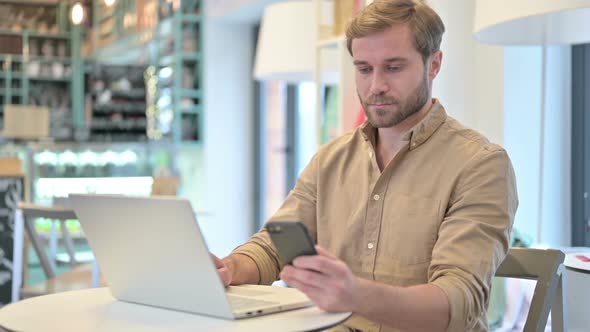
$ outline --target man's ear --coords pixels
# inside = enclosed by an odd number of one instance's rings
[[[437,76],[440,71],[442,63],[443,54],[440,50],[435,52],[430,56],[429,61],[429,74],[428,72],[429,80],[432,81]]]

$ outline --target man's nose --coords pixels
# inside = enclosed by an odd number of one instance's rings
[[[384,77],[384,75],[376,72],[373,76],[371,84],[371,94],[376,95],[380,95],[388,91],[389,90],[389,86],[387,82]]]

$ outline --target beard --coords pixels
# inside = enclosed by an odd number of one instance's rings
[[[423,106],[427,103],[429,96],[429,89],[426,70],[423,79],[419,84],[406,99],[402,100],[393,97],[382,95],[371,95],[364,101],[359,94],[359,99],[362,105],[367,118],[371,125],[375,128],[387,128],[392,127],[400,123],[409,117],[420,111]],[[390,104],[385,107],[376,108],[371,104]]]

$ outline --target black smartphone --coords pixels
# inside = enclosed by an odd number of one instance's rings
[[[292,261],[297,257],[303,255],[316,255],[317,253],[315,249],[314,243],[305,225],[299,221],[282,221],[278,222],[268,222],[265,227],[270,235],[271,239],[278,251],[280,258],[284,264],[292,264]]]

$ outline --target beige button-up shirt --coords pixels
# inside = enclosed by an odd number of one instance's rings
[[[429,283],[439,286],[449,298],[451,313],[449,331],[487,331],[487,311],[492,277],[507,253],[510,233],[518,203],[513,167],[505,150],[447,115],[443,107],[436,100],[426,117],[404,136],[406,143],[381,173],[377,164],[374,146],[376,130],[368,123],[320,148],[304,171],[281,207],[270,220],[277,221],[303,221],[318,244],[345,262],[356,276],[395,286],[406,286]],[[234,252],[251,256],[257,264],[263,284],[269,284],[276,280],[281,269],[280,259],[264,228]],[[354,315],[345,325],[366,331],[395,331],[390,328]]]

